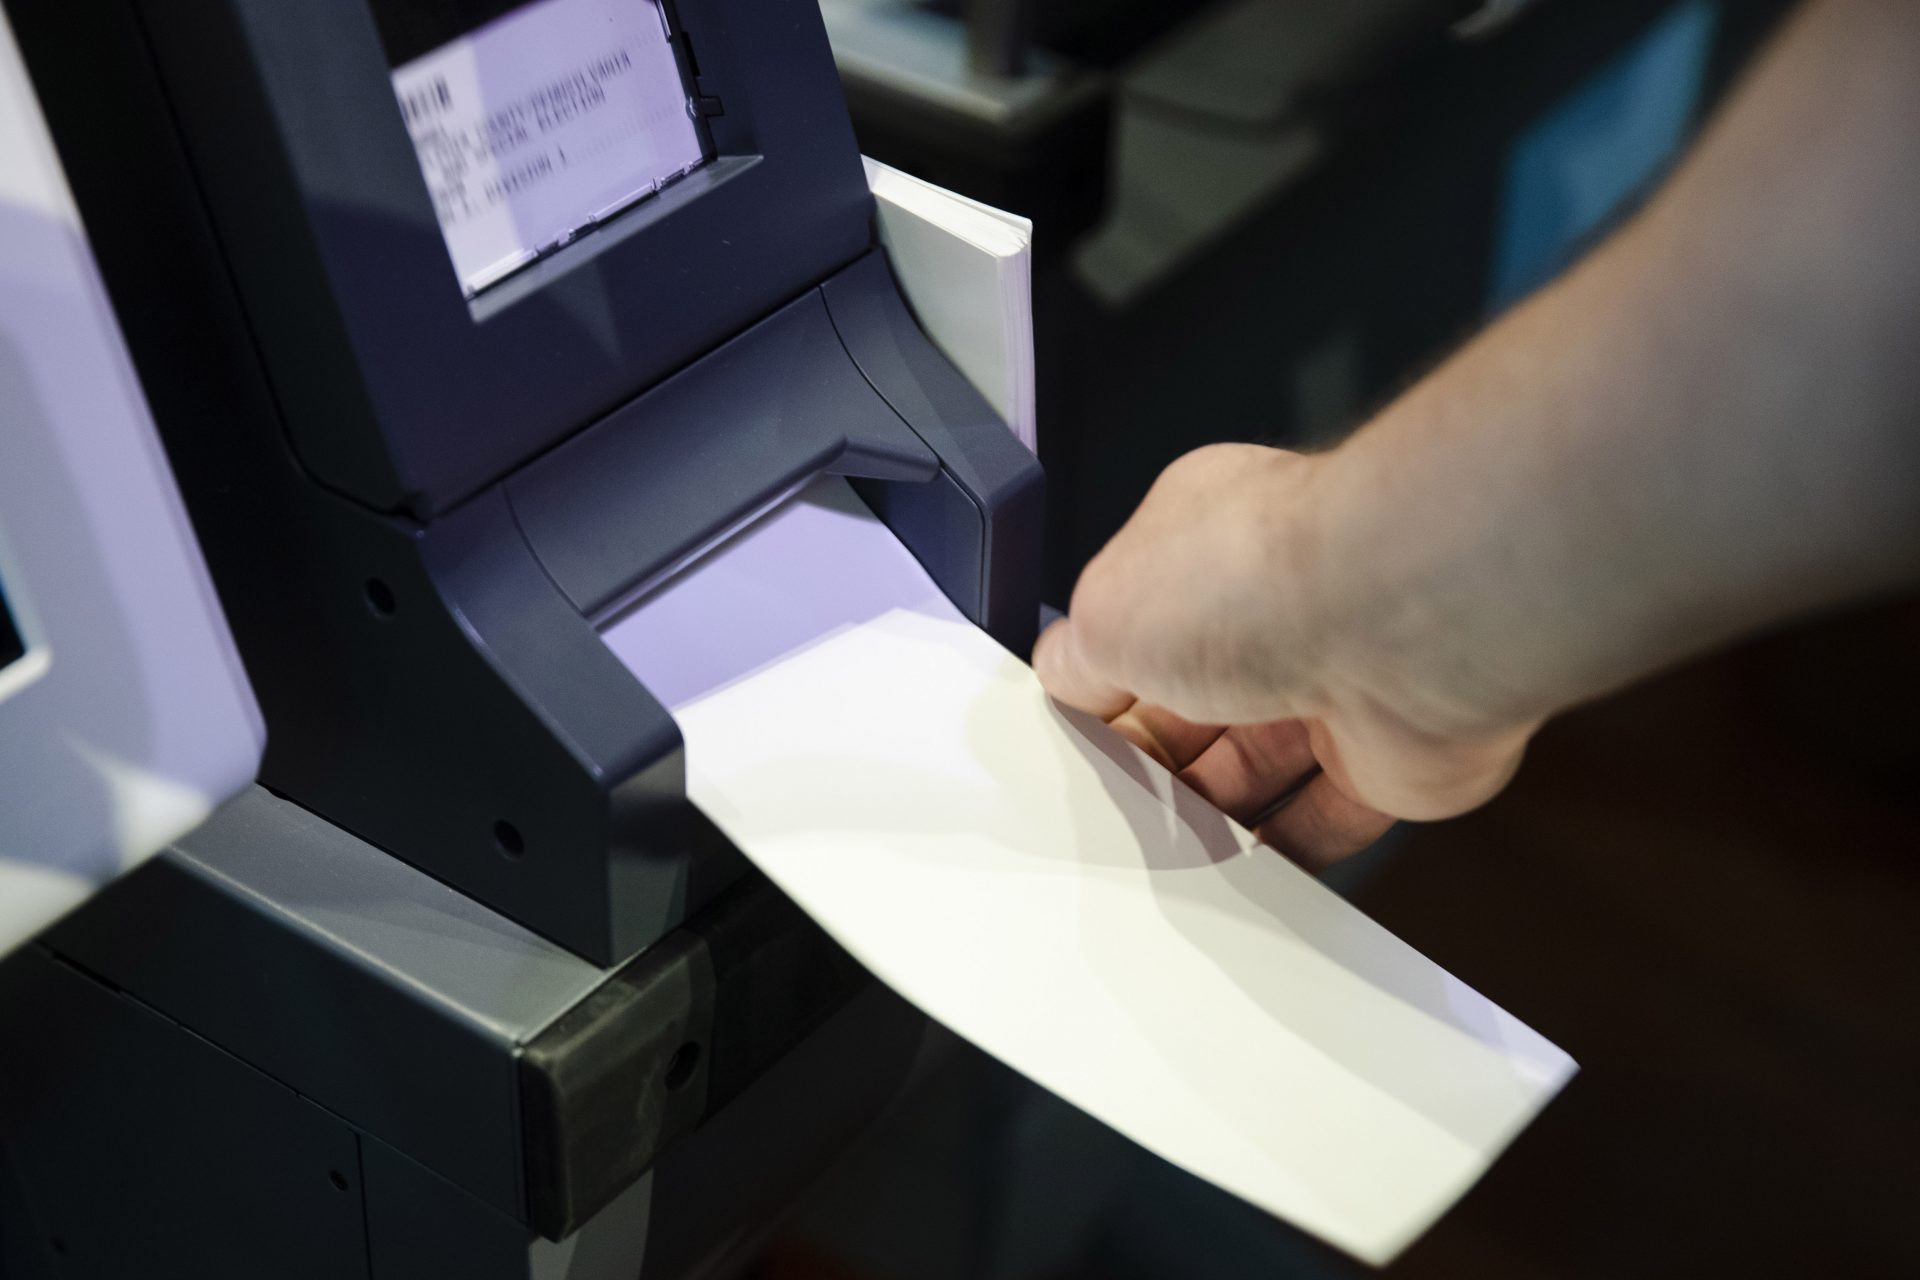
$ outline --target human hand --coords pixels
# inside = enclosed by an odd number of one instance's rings
[[[1040,636],[1033,667],[1053,697],[1104,719],[1271,846],[1316,871],[1369,845],[1398,818],[1433,819],[1464,812],[1491,797],[1510,779],[1534,725],[1490,728],[1434,709],[1447,704],[1446,690],[1420,690],[1420,674],[1444,669],[1443,663],[1389,661],[1368,630],[1364,596],[1342,589],[1356,567],[1332,563],[1326,522],[1341,518],[1322,481],[1328,459],[1250,445],[1219,445],[1189,453],[1166,469],[1129,522],[1084,570],[1067,615]]]

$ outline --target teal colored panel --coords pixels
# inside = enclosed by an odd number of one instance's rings
[[[1662,17],[1647,34],[1551,109],[1516,141],[1509,160],[1490,293],[1492,310],[1503,309],[1556,274],[1595,232],[1612,220],[1662,172],[1685,141],[1696,112],[1718,14],[1713,0],[1687,0]]]

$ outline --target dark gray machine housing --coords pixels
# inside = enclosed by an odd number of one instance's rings
[[[0,1246],[0,1275],[10,1280],[424,1280],[662,1280],[710,1273],[713,1258],[748,1251],[786,1204],[895,1096],[921,1049],[924,1018],[871,979],[762,877],[748,875],[661,943],[614,971],[595,966],[288,802],[255,788],[0,963]]]
[[[602,227],[469,300],[462,294],[389,81],[389,58],[366,0],[294,5],[277,0],[5,0],[269,726],[263,783],[596,964],[617,964],[658,939],[737,877],[744,863],[685,801],[681,740],[669,714],[599,641],[596,627],[659,577],[813,474],[846,474],[965,614],[1021,653],[1038,616],[1040,468],[916,326],[873,239],[872,208],[821,22],[812,0],[677,0],[670,8],[682,63],[713,159]]]

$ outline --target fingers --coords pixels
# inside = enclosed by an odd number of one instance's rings
[[[1209,749],[1224,733],[1222,726],[1195,724],[1158,706],[1136,702],[1131,707],[1110,721],[1111,725],[1130,741],[1144,750],[1169,771],[1179,773]]]
[[[1181,771],[1181,778],[1218,809],[1244,824],[1250,824],[1318,766],[1307,727],[1299,721],[1282,721],[1264,724],[1236,726],[1219,735]]]
[[[1034,649],[1033,666],[1045,690],[1057,700],[1106,719],[1116,730],[1171,771],[1179,772],[1223,733],[1220,726],[1194,724],[1160,707],[1137,702],[1133,695],[1104,677],[1087,661],[1071,618],[1056,621],[1042,634]]]
[[[1254,829],[1262,841],[1307,869],[1317,873],[1374,843],[1391,827],[1396,819],[1365,806],[1345,793],[1331,777],[1324,773],[1314,777],[1291,799]]]
[[[1038,637],[1033,656],[1033,667],[1046,691],[1059,702],[1111,721],[1134,704],[1133,695],[1115,685],[1087,662],[1071,618],[1062,618],[1051,625]]]

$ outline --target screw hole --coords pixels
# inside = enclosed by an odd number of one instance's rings
[[[367,580],[364,590],[367,605],[374,616],[382,619],[391,617],[397,609],[397,599],[391,587],[378,577]]]
[[[679,1090],[692,1079],[700,1057],[700,1046],[692,1041],[681,1045],[670,1058],[665,1072],[664,1081],[668,1090]]]
[[[331,1184],[338,1191],[345,1192],[349,1187],[349,1183],[346,1177],[338,1170],[330,1170],[328,1176]]]
[[[500,851],[509,858],[518,859],[525,853],[525,840],[513,824],[502,819],[494,824],[493,832],[496,843]]]

